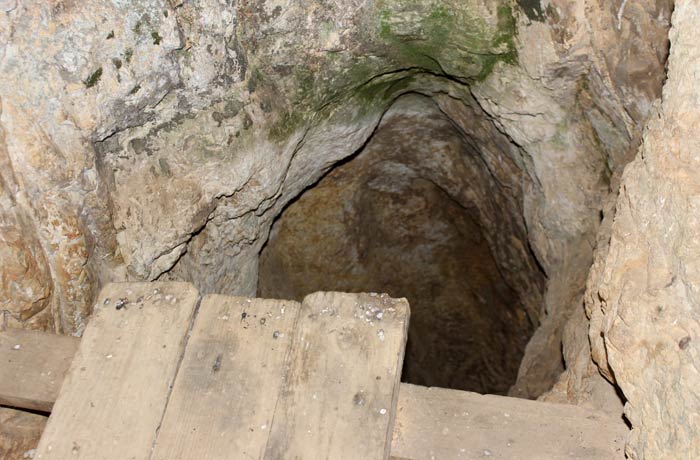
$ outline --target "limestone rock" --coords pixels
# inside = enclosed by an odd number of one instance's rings
[[[627,399],[625,413],[633,427],[628,452],[631,458],[650,458],[691,457],[700,450],[700,438],[695,428],[700,405],[697,338],[700,331],[697,308],[698,263],[698,206],[700,195],[697,178],[700,146],[697,133],[700,122],[700,95],[696,77],[700,60],[698,21],[700,5],[697,1],[677,2],[673,15],[668,79],[664,87],[662,103],[649,122],[640,152],[624,172],[608,250],[593,272],[587,295],[587,306],[592,314],[590,337],[603,339],[594,341],[594,357],[608,377],[616,381]]]
[[[610,325],[610,305],[629,305],[616,297],[627,259],[650,250],[629,241],[626,231],[646,232],[653,219],[621,200],[608,252],[607,239],[621,172],[637,148],[643,125],[663,82],[670,0],[641,0],[633,2],[567,1],[397,0],[278,3],[266,0],[87,2],[56,1],[33,3],[0,0],[0,261],[0,307],[3,323],[79,335],[89,317],[93,296],[107,281],[168,279],[190,281],[205,293],[254,295],[257,286],[259,255],[275,219],[294,198],[365,144],[396,99],[410,92],[430,97],[481,154],[492,183],[512,199],[481,203],[483,216],[502,208],[519,219],[504,233],[491,217],[482,219],[492,255],[522,299],[527,316],[538,327],[526,350],[512,394],[534,399],[560,380],[550,397],[577,403],[607,404],[616,392],[599,378],[586,335],[582,301],[588,270],[595,263],[586,297],[594,359],[608,379],[617,381],[630,402],[631,422],[640,434],[635,446],[654,445],[659,414],[645,412],[651,406],[637,396],[638,369],[626,367],[610,346],[625,350],[623,335]],[[649,213],[652,193],[688,194],[671,188],[683,178],[683,168],[671,169],[672,159],[654,161],[638,159],[626,175],[622,197],[640,201]],[[676,103],[689,113],[698,105],[695,97],[667,85],[669,100],[647,135],[646,153],[662,148],[691,152],[674,137],[662,138],[661,130],[688,129],[689,119],[669,115]],[[671,235],[654,251],[657,277],[677,276],[664,295],[683,297],[671,287],[694,283],[693,273],[676,267]],[[654,204],[667,222],[682,214],[684,220],[669,229],[692,228],[690,206]],[[656,331],[631,324],[633,340],[656,340]],[[523,259],[545,274],[544,289],[521,267]],[[692,46],[678,45],[676,61],[690,62]],[[685,0],[676,5],[691,20],[696,1]],[[669,323],[690,313],[677,306],[668,311]],[[661,382],[648,393],[661,395]],[[672,179],[660,189],[663,174]]]
[[[21,460],[33,457],[33,451],[37,446],[48,417],[27,412],[2,407],[0,410],[0,460]]]

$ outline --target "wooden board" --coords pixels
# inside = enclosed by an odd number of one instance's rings
[[[50,412],[59,390],[79,344],[79,338],[68,336],[62,336],[35,331],[27,331],[12,329],[0,330],[0,404],[10,406]]]
[[[153,460],[187,459],[259,459],[263,456],[276,404],[283,380],[285,365],[300,305],[291,301],[250,299],[208,295],[202,302],[156,443]]]
[[[456,390],[420,387],[401,383],[391,450],[393,460],[424,460],[436,458],[504,458],[499,448],[514,449],[517,443],[517,450],[506,451],[507,458],[538,459],[570,459],[570,452],[586,452],[587,457],[580,458],[603,460],[624,458],[622,448],[628,429],[620,419],[574,406],[547,403],[497,396],[487,396]],[[14,332],[28,348],[34,341],[24,341],[24,336],[36,336],[41,349],[53,350],[54,360],[46,360],[49,364],[58,361],[71,361],[75,350],[60,344],[67,338],[53,334],[15,330]],[[37,362],[31,352],[16,357],[15,364],[24,369],[26,380],[39,379],[46,370],[30,364]],[[25,393],[23,389],[2,379],[0,386],[10,389],[9,396],[17,401],[24,401],[18,396]],[[60,382],[56,379],[46,381],[46,396],[52,402],[60,387]],[[486,456],[478,447],[489,450],[491,457]]]
[[[35,459],[70,459],[113,460],[117,458],[132,460],[148,459],[182,353],[185,341],[198,300],[198,293],[191,285],[184,283],[131,283],[108,285],[102,290],[94,313],[86,329],[36,452]],[[120,299],[129,300],[125,307],[117,309]]]
[[[401,388],[392,443],[392,457],[415,460],[446,459],[478,459],[509,460],[516,459],[539,460],[589,459],[602,460],[623,460],[625,440],[628,430],[622,419],[614,419],[605,414],[575,406],[555,404],[514,398],[403,384]]]
[[[392,299],[385,295],[326,293],[317,293],[306,297],[303,303],[291,350],[288,373],[277,406],[265,455],[268,460],[295,459],[350,459],[379,460],[388,458],[395,406],[397,401],[409,315],[408,302],[404,299]]]

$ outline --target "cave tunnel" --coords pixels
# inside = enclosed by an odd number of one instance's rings
[[[526,298],[528,291],[541,289],[544,276],[526,245],[516,190],[481,172],[489,169],[487,158],[509,143],[489,140],[490,145],[481,145],[475,137],[500,135],[481,119],[482,132],[467,133],[431,98],[412,92],[397,98],[365,145],[352,156],[333,166],[322,178],[290,203],[277,218],[260,256],[258,297],[300,299],[314,291],[384,292],[394,297],[407,297],[411,306],[411,318],[402,379],[408,383],[506,395],[516,379],[525,347],[537,325],[537,299]]]

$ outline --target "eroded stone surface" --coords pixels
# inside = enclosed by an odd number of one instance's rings
[[[700,192],[697,181],[700,145],[697,134],[700,123],[700,92],[697,85],[700,57],[698,24],[700,3],[695,0],[677,2],[673,15],[668,77],[663,93],[663,101],[650,120],[638,155],[625,171],[611,229],[609,245],[603,248],[589,280],[585,303],[591,318],[590,336],[593,347],[593,357],[608,378],[617,382],[627,399],[625,413],[633,427],[627,452],[631,458],[660,458],[692,456],[700,450],[700,437],[696,429],[700,404],[697,340],[700,328],[697,306],[699,276],[697,259],[699,236],[698,207]]]
[[[107,281],[169,279],[193,281],[202,292],[253,295],[257,282],[258,255],[274,219],[290,201],[336,163],[362,147],[395,97],[412,90],[432,96],[451,120],[468,133],[468,116],[479,116],[504,134],[510,146],[494,146],[473,134],[485,151],[495,180],[507,184],[517,177],[528,244],[547,276],[543,302],[537,316],[541,324],[527,348],[514,394],[533,398],[549,388],[565,366],[560,353],[563,344],[567,369],[552,397],[574,402],[607,401],[614,390],[602,383],[590,357],[590,344],[580,332],[588,320],[580,314],[583,288],[595,245],[607,241],[604,232],[597,241],[601,208],[609,209],[621,170],[635,149],[646,117],[662,81],[670,1],[602,2],[591,0],[538,2],[426,1],[402,0],[279,3],[269,0],[179,2],[140,0],[133,2],[0,2],[0,273],[2,323],[77,334],[85,324],[95,292]],[[513,149],[512,164],[500,159]],[[504,263],[508,251],[495,258]]]
[[[27,458],[32,458],[34,450],[37,446],[48,417],[31,413],[8,408],[0,407],[0,460],[19,460]]]

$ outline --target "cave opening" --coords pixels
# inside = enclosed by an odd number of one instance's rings
[[[484,117],[475,117],[475,107],[452,105],[450,100],[411,93],[396,98],[365,145],[354,155],[334,165],[320,180],[303,192],[278,215],[259,259],[258,297],[302,300],[304,296],[316,291],[384,292],[394,297],[407,297],[412,308],[402,380],[409,383],[505,395],[516,381],[524,350],[537,325],[544,275],[528,246],[522,211],[522,170],[510,158],[517,156],[511,143]],[[507,171],[508,180],[498,180]]]

